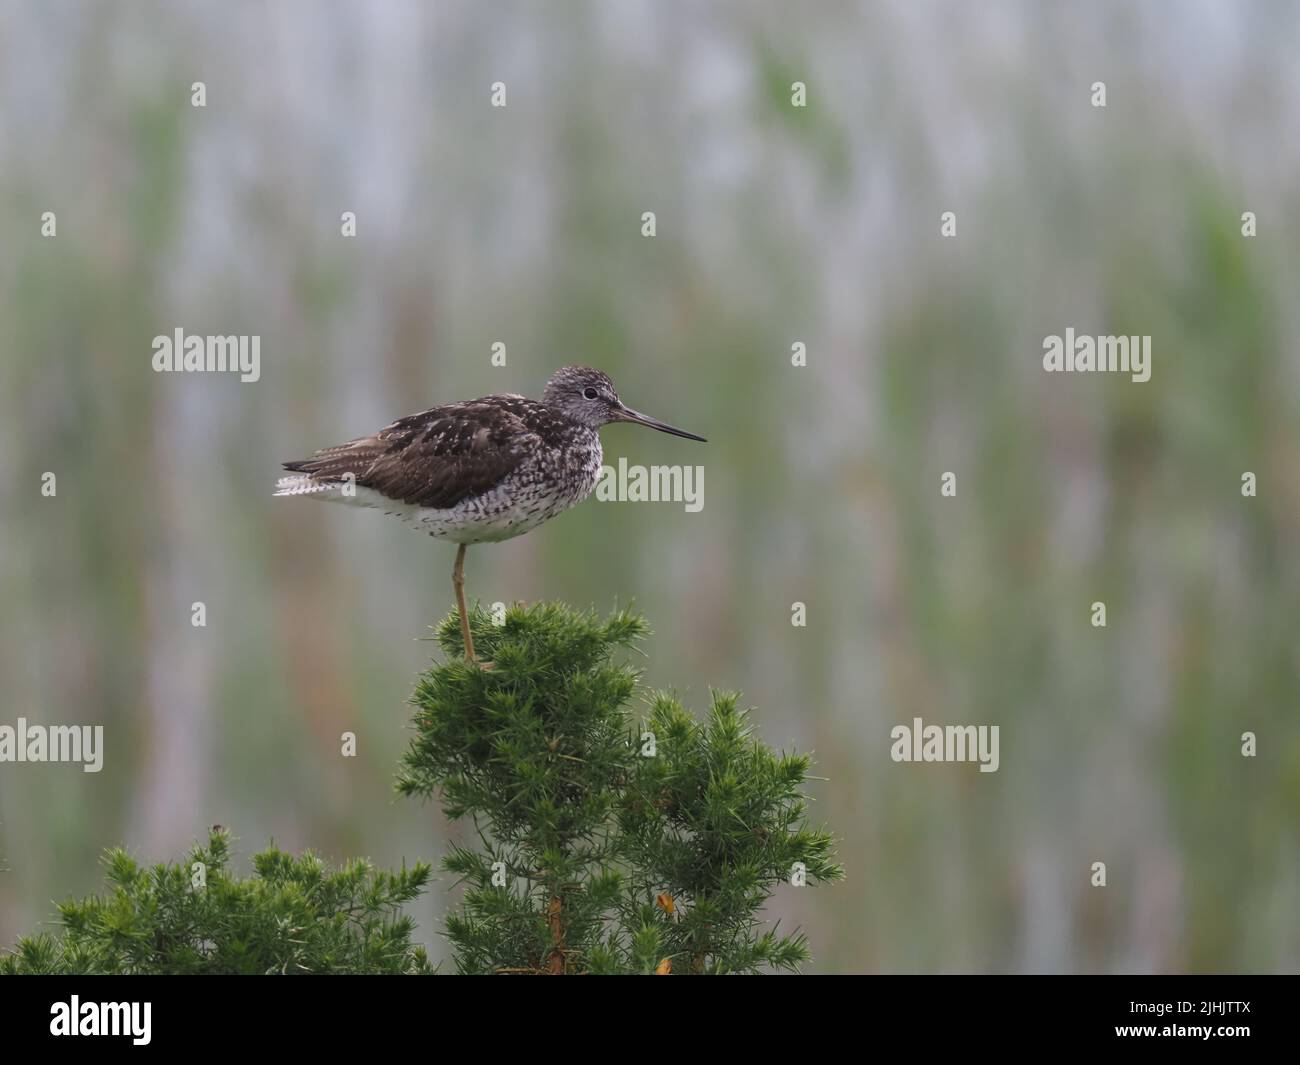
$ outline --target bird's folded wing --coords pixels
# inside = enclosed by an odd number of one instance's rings
[[[436,408],[403,418],[370,436],[319,451],[312,459],[285,464],[285,468],[310,475],[317,481],[340,482],[352,474],[357,485],[374,489],[388,497],[412,505],[440,509],[448,508],[491,489],[516,469],[538,443],[537,437],[516,414],[473,401]]]

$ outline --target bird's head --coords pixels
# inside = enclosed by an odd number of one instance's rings
[[[647,426],[659,431],[697,441],[706,442],[704,438],[669,425],[627,407],[620,399],[609,376],[601,371],[583,366],[566,366],[555,372],[547,383],[542,398],[542,402],[561,411],[570,418],[592,429],[596,429],[611,422],[631,422]]]

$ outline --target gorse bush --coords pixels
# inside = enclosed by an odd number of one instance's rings
[[[636,967],[643,968],[655,954],[688,964],[691,972],[748,972],[764,967],[792,970],[809,957],[802,935],[778,936],[773,929],[756,935],[759,911],[778,884],[823,882],[843,876],[832,857],[832,839],[825,830],[807,827],[802,786],[809,770],[808,756],[776,754],[752,737],[745,710],[738,709],[736,694],[715,693],[708,720],[699,724],[673,698],[661,694],[654,701],[646,729],[658,738],[656,757],[643,757],[620,810],[619,827],[633,871],[634,898],[643,898],[659,888],[672,898],[680,920],[666,920],[644,905],[636,909]]]
[[[471,620],[476,647],[494,666],[486,671],[460,660],[460,631],[454,618],[447,618],[436,635],[452,659],[425,672],[414,694],[416,732],[399,773],[398,789],[407,795],[439,795],[448,817],[470,819],[481,848],[454,847],[442,864],[467,885],[462,909],[447,919],[457,967],[466,973],[723,973],[795,968],[810,956],[804,937],[762,928],[760,909],[780,885],[826,882],[841,876],[827,831],[807,826],[802,788],[809,770],[808,757],[774,753],[756,739],[735,695],[715,693],[707,720],[698,723],[668,694],[654,697],[644,721],[635,722],[629,708],[639,676],[619,655],[647,632],[644,620],[626,611],[602,621],[554,603],[511,609],[499,627],[478,611]]]
[[[428,881],[432,870],[425,863],[394,873],[378,871],[359,859],[332,873],[311,853],[296,858],[272,847],[253,857],[254,876],[242,879],[228,872],[229,834],[214,828],[206,846],[196,846],[185,862],[142,867],[121,848],[106,852],[108,892],[59,906],[60,935],[42,934],[21,940],[13,953],[0,960],[0,974],[398,974],[430,971],[423,947],[411,944],[412,922],[397,911],[417,896]]]
[[[450,658],[423,674],[412,698],[414,731],[396,783],[402,794],[439,798],[448,817],[469,822],[476,846],[452,846],[442,863],[465,887],[462,905],[446,919],[456,967],[462,973],[610,973],[709,974],[797,969],[810,955],[804,936],[767,927],[760,912],[773,893],[840,878],[830,835],[806,821],[807,756],[775,753],[758,741],[734,694],[715,693],[706,720],[698,721],[667,693],[653,696],[638,717],[631,708],[640,675],[623,659],[647,630],[641,617],[623,610],[602,621],[554,603],[510,609],[499,627],[479,610],[471,618],[476,647],[494,665],[487,671],[463,660],[457,615],[443,621],[436,637]],[[121,849],[107,852],[107,892],[59,906],[60,933],[24,938],[0,964],[0,973],[174,974],[423,973],[430,971],[424,949],[411,943],[412,922],[399,911],[429,883],[428,864],[388,873],[356,860],[331,873],[311,852],[297,858],[271,847],[253,858],[254,875],[243,879],[229,872],[229,834],[218,828],[182,862],[143,868]]]

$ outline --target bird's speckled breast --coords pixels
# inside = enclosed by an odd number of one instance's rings
[[[447,509],[413,508],[397,514],[435,538],[466,544],[503,541],[525,533],[582,501],[593,491],[599,479],[603,455],[598,433],[584,427],[563,447],[545,447],[528,457],[518,468],[490,490]]]

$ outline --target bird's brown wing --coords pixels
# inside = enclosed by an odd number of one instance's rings
[[[373,435],[317,452],[311,459],[283,464],[286,470],[308,474],[321,483],[342,482],[351,474],[357,484],[409,504],[439,509],[452,507],[463,500],[486,492],[516,469],[538,443],[537,435],[525,424],[526,410],[514,403],[504,404],[500,401],[517,397],[493,397],[497,402],[472,401],[447,405],[402,418]],[[519,404],[530,403],[517,396]]]

